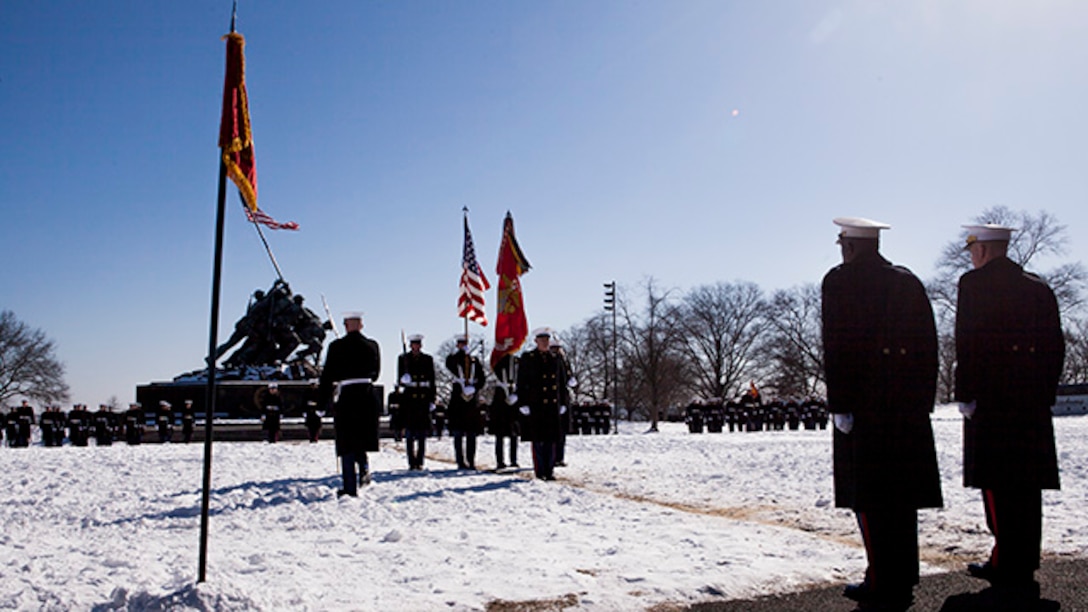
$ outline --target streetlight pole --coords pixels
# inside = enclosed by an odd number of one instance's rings
[[[618,434],[617,413],[616,403],[617,397],[616,389],[618,376],[617,363],[616,315],[615,305],[615,296],[616,284],[614,280],[609,283],[604,283],[605,292],[604,297],[604,310],[612,313],[612,376],[611,380],[612,384],[612,414],[613,434]],[[605,393],[608,394],[608,369],[606,364],[606,386]]]

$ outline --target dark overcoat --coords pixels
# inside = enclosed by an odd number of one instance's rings
[[[565,369],[563,360],[552,352],[535,349],[522,353],[519,362],[517,380],[518,405],[529,407],[530,414],[521,418],[521,435],[524,440],[546,442],[559,441],[561,426],[560,406],[570,406],[566,384],[569,377]]]
[[[1060,488],[1051,410],[1064,362],[1064,342],[1057,303],[1053,291],[1039,278],[1003,256],[963,275],[959,283],[956,328],[957,359],[955,393],[958,402],[976,402],[976,412],[964,424],[964,485],[970,487],[997,489],[1010,486],[1052,489]]]
[[[483,433],[483,417],[477,400],[486,383],[486,372],[477,358],[459,350],[448,356],[445,364],[447,369],[455,378],[462,379],[475,388],[475,392],[467,399],[462,395],[463,385],[456,381],[451,385],[450,396],[447,408],[448,428],[451,432],[458,431],[473,434]]]
[[[517,402],[511,402],[511,398],[516,398],[516,381],[518,362],[516,355],[506,354],[495,364],[494,371],[497,380],[489,410],[489,420],[488,427],[491,434],[497,436],[508,436],[517,435]]]
[[[424,353],[414,354],[410,351],[401,354],[398,359],[397,380],[401,381],[405,374],[410,376],[411,384],[404,386],[399,398],[400,402],[401,423],[406,430],[411,431],[429,433],[432,428],[430,406],[434,403],[436,394],[435,383],[435,370],[432,356]]]
[[[831,269],[824,278],[822,289],[822,323],[828,410],[833,413],[854,415],[854,425],[850,435],[834,430],[834,474],[836,505],[862,511],[890,509],[941,507],[943,502],[930,417],[934,405],[937,373],[937,341],[932,309],[921,282],[906,268],[893,265],[874,251]]]
[[[337,455],[352,453],[358,454],[379,450],[379,400],[371,384],[354,384],[341,387],[338,399],[332,407],[333,412]],[[329,406],[332,400],[335,383],[352,379],[365,379],[376,380],[380,371],[380,352],[378,343],[356,331],[350,333],[330,343],[325,364],[320,377],[318,395],[319,406]]]

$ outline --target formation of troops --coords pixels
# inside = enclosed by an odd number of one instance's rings
[[[77,404],[66,413],[58,406],[48,406],[38,415],[25,399],[20,406],[10,409],[6,414],[0,410],[0,431],[9,447],[29,447],[35,425],[39,428],[42,445],[46,447],[61,447],[66,439],[71,446],[89,446],[92,439],[97,446],[108,446],[119,440],[134,446],[144,442],[145,431],[152,431],[160,443],[173,441],[176,426],[180,423],[181,435],[180,441],[187,443],[192,441],[196,415],[190,399],[177,411],[169,402],[163,402],[150,414],[138,403],[132,403],[126,411],[116,412],[111,406],[104,404],[93,412],[84,404]]]
[[[764,404],[758,396],[747,393],[738,400],[721,401],[696,399],[687,406],[684,413],[684,420],[691,433],[720,433],[726,430],[730,432],[746,432],[796,430],[825,430],[830,419],[825,400],[813,397],[802,401],[792,399],[784,400],[774,399]]]

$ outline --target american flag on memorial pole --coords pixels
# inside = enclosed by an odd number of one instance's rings
[[[460,290],[458,301],[458,316],[485,326],[488,324],[485,311],[484,292],[491,287],[479,265],[476,256],[471,233],[469,227],[466,208],[464,216],[464,241]]]
[[[247,206],[244,211],[248,220],[254,223],[260,223],[272,229],[298,230],[299,226],[297,222],[292,221],[286,222],[278,222],[258,207],[254,212]]]

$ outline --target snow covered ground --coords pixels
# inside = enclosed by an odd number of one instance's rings
[[[339,485],[332,443],[217,443],[214,448],[207,582],[197,585],[202,444],[0,449],[0,609],[387,610],[559,610],[669,610],[700,601],[730,599],[859,579],[865,562],[852,514],[832,504],[830,431],[688,434],[682,424],[663,424],[659,434],[644,434],[645,423],[622,423],[619,435],[568,438],[568,467],[558,469],[558,482],[530,480],[531,471],[505,475],[455,470],[449,438],[428,441],[428,472],[408,473],[401,446],[385,439],[382,451],[370,457],[375,481],[356,498],[334,496]],[[953,407],[940,407],[934,417],[946,507],[919,513],[924,572],[954,569],[985,554],[990,544],[978,493],[961,487],[961,423]],[[1045,493],[1044,553],[1088,557],[1088,454],[1088,416],[1056,418],[1063,491]],[[487,468],[493,459],[491,438],[484,437],[476,464]],[[529,445],[521,445],[521,465],[530,465]]]

